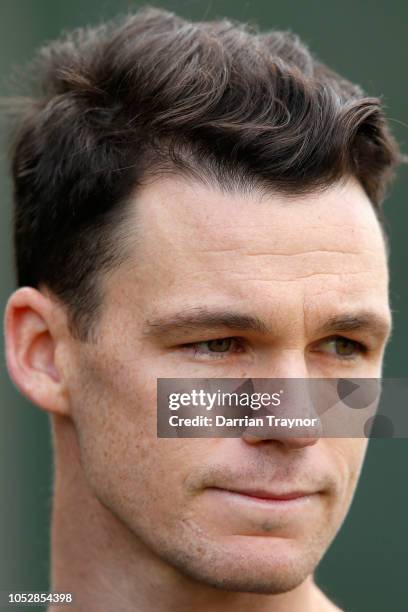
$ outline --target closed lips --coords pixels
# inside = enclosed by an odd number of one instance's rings
[[[316,493],[315,491],[298,491],[281,492],[281,493],[258,489],[237,489],[219,488],[217,487],[218,490],[249,497],[262,500],[279,501],[287,501],[299,499],[312,495]]]

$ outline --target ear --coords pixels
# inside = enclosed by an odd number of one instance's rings
[[[9,299],[6,309],[4,325],[5,333],[7,367],[11,378],[18,389],[31,401],[46,411],[54,414],[67,415],[69,411],[69,403],[64,383],[57,369],[55,361],[56,347],[59,339],[53,335],[51,325],[53,321],[55,326],[55,302],[34,288],[28,287],[23,287],[14,292]]]

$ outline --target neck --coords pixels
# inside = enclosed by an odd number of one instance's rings
[[[287,593],[272,595],[228,592],[217,589],[191,579],[166,563],[154,553],[109,510],[99,502],[87,483],[79,458],[79,451],[75,429],[69,419],[59,417],[54,420],[55,480],[52,524],[51,559],[52,572],[51,580],[53,592],[71,592],[75,601],[70,610],[93,612],[112,609],[118,612],[174,612],[193,610],[197,612],[239,612],[250,609],[254,612],[330,612],[338,609],[326,599],[310,577],[295,589]]]

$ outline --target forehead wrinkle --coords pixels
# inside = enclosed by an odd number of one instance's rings
[[[297,199],[289,203],[287,199],[270,193],[271,201],[257,205],[253,197],[240,197],[239,192],[233,196],[180,180],[157,184],[155,192],[147,191],[141,193],[143,217],[147,223],[153,222],[153,228],[165,245],[181,255],[185,251],[193,249],[194,253],[235,253],[245,252],[249,255],[272,255],[274,246],[276,256],[306,256],[307,252],[324,253],[362,254],[366,245],[365,233],[370,240],[374,227],[374,221],[359,214],[354,197],[363,208],[367,198],[356,185],[352,194],[333,185],[326,193]],[[327,218],[324,224],[316,221],[316,215],[321,211]],[[149,249],[153,253],[161,247],[156,239]],[[296,250],[292,255],[285,247],[288,243]],[[309,250],[304,248],[304,240],[311,242]],[[316,242],[318,238],[322,248],[316,248]],[[260,247],[253,248],[254,238]],[[299,226],[299,231],[294,231],[294,224]],[[338,232],[329,231],[337,228]],[[350,248],[345,250],[345,243]],[[351,200],[348,206],[347,197]],[[150,236],[147,230],[144,235]],[[338,206],[340,199],[342,206]],[[355,250],[357,243],[359,250]]]

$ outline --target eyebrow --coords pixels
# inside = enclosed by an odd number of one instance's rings
[[[377,313],[368,311],[364,311],[354,314],[347,314],[330,317],[323,325],[319,327],[317,331],[322,334],[329,333],[342,333],[356,330],[361,331],[368,331],[373,335],[382,338],[389,338],[391,334],[392,328],[391,320]]]
[[[225,310],[215,310],[203,307],[196,307],[165,317],[161,317],[146,321],[147,325],[144,332],[144,336],[163,336],[175,333],[224,328],[243,331],[252,331],[263,335],[272,334],[273,330],[266,325],[260,318],[255,315]],[[369,332],[374,336],[385,338],[391,334],[391,324],[387,317],[372,311],[361,311],[353,313],[347,313],[329,317],[315,332],[321,334],[342,333],[356,330]]]
[[[270,331],[263,321],[258,317],[253,315],[222,310],[212,310],[202,307],[197,307],[184,312],[177,313],[168,317],[151,320],[147,320],[147,328],[143,334],[150,336],[166,335],[173,332],[186,331],[186,332],[205,329],[214,329],[227,327],[231,329],[245,331],[254,331],[261,334],[268,334]]]

